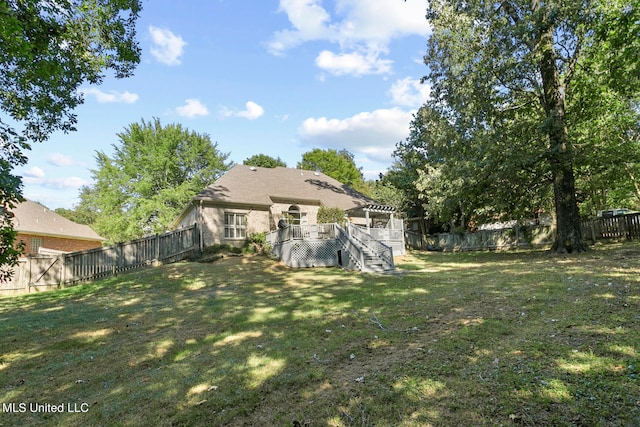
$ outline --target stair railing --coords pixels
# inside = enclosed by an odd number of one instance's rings
[[[350,235],[373,253],[385,263],[386,263],[388,267],[392,269],[394,268],[393,253],[393,249],[382,242],[375,239],[361,228],[349,222],[348,227],[348,231]]]
[[[347,256],[351,259],[356,266],[358,270],[364,270],[366,267],[364,257],[364,251],[357,241],[350,236],[348,232],[339,225],[335,223],[336,238],[340,243],[342,247],[345,251]]]

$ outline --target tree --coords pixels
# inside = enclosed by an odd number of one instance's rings
[[[164,231],[196,194],[216,179],[232,165],[227,160],[229,156],[218,151],[217,144],[212,143],[209,136],[184,129],[178,123],[163,127],[157,118],[150,122],[133,123],[118,135],[121,145],[113,145],[114,154],[111,158],[103,152],[96,152],[97,169],[92,171],[95,182],[92,187],[81,194],[81,205],[96,213],[95,230],[111,242],[122,241]]]
[[[541,209],[548,208],[548,186],[550,179],[541,168],[540,158],[545,146],[530,132],[529,138],[524,138],[530,125],[523,117],[513,118],[509,134],[504,126],[501,140],[495,142],[480,130],[466,134],[446,117],[430,105],[425,105],[414,115],[409,138],[398,146],[394,155],[404,160],[409,166],[405,172],[407,185],[412,186],[417,195],[416,204],[421,204],[427,218],[437,224],[448,224],[450,228],[464,229],[472,222],[490,221],[506,216],[510,219],[514,217],[532,217]],[[520,139],[510,136],[519,135]]]
[[[492,182],[501,181],[507,186],[550,181],[556,218],[556,239],[553,249],[559,252],[581,251],[585,249],[582,239],[575,178],[576,160],[579,155],[575,131],[592,107],[588,99],[578,96],[574,90],[576,80],[588,77],[580,70],[593,54],[607,49],[606,37],[597,38],[594,29],[604,21],[602,4],[596,0],[566,1],[510,0],[487,2],[480,0],[434,0],[429,3],[427,17],[433,30],[424,59],[431,71],[424,79],[432,83],[432,97],[427,106],[443,121],[453,126],[457,138],[448,149],[460,156],[454,166],[473,182],[469,184],[477,189],[471,193],[482,198],[483,188]],[[619,61],[629,65],[629,57],[624,55]],[[473,200],[472,205],[482,205],[482,200]],[[638,48],[637,38],[630,41]],[[618,79],[612,76],[609,85]]]
[[[374,199],[387,205],[395,207],[396,211],[408,218],[425,218],[425,213],[421,202],[422,193],[418,191],[415,184],[419,176],[418,169],[424,165],[423,159],[419,159],[412,150],[404,150],[400,143],[396,150],[393,155],[395,161],[386,173],[380,174],[380,178],[376,183],[373,190],[372,195]]]
[[[250,157],[244,160],[242,164],[249,166],[263,167],[267,168],[286,167],[286,163],[278,157],[277,159],[264,154],[259,154]]]
[[[596,3],[596,11],[600,17],[595,28],[595,35],[599,49],[594,49],[589,52],[592,56],[598,58],[598,76],[602,77],[607,81],[608,85],[616,90],[629,96],[636,95],[640,86],[640,61],[638,57],[638,50],[640,30],[640,5],[636,2],[630,2],[626,0],[609,0]]]
[[[318,211],[317,217],[317,221],[319,224],[336,223],[344,227],[346,223],[345,214],[344,209],[336,207],[330,208],[323,206],[321,206]]]
[[[140,51],[135,40],[135,24],[141,9],[141,0],[84,0],[54,1],[23,0],[0,3],[0,104],[0,109],[7,116],[0,118],[0,205],[1,217],[0,266],[16,264],[18,255],[14,247],[15,235],[12,231],[11,217],[8,213],[22,199],[22,179],[13,174],[13,168],[26,164],[31,142],[44,142],[52,132],[59,130],[66,132],[75,130],[76,117],[72,110],[84,101],[77,89],[83,84],[101,84],[106,70],[112,70],[117,78],[123,78],[131,75],[140,58]]]
[[[334,149],[323,150],[316,148],[311,151],[307,152],[302,155],[302,160],[297,165],[297,169],[319,171],[331,177],[352,188],[358,190],[364,188],[364,179],[361,170],[356,166],[353,155],[346,150],[342,150],[338,151]]]
[[[640,209],[640,154],[640,62],[638,58],[640,25],[640,7],[621,0],[612,0],[596,4],[595,10],[600,18],[594,25],[597,43],[586,46],[573,90],[582,119],[576,124],[577,145],[583,148],[577,152],[577,170],[579,194],[584,201],[580,207],[583,214],[594,214],[598,211],[618,206]],[[584,108],[585,102],[590,108]]]
[[[97,217],[97,213],[94,206],[88,202],[92,199],[92,188],[89,186],[82,186],[80,190],[80,202],[71,209],[59,208],[55,209],[55,212],[64,217],[76,223],[92,226],[95,224]]]

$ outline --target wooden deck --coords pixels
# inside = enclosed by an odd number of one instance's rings
[[[404,253],[404,240],[391,240],[387,241],[396,246],[400,246],[402,250],[398,254],[392,246],[374,237],[364,228],[349,224],[346,229],[336,224],[318,224],[314,225],[291,225],[274,231],[268,235],[268,240],[273,249],[273,253],[284,261],[288,266],[295,267],[341,266],[347,269],[369,272],[381,272],[395,269],[393,255],[400,255]],[[381,237],[393,237],[398,239],[397,234],[388,233],[387,236],[377,235]],[[400,237],[404,236],[399,232]]]

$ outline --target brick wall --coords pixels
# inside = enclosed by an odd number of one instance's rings
[[[79,240],[70,238],[62,238],[46,236],[32,235],[19,233],[17,237],[16,242],[24,241],[25,245],[25,255],[37,254],[37,248],[32,246],[32,238],[41,239],[41,247],[51,249],[67,252],[72,252],[86,250],[96,248],[102,246],[100,241]]]

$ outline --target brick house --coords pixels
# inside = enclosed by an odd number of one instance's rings
[[[360,234],[361,240],[378,240],[393,248],[393,253],[401,256],[404,252],[403,221],[394,219],[394,208],[383,205],[320,172],[281,167],[271,168],[256,167],[236,164],[220,178],[204,189],[191,200],[171,225],[171,229],[198,224],[201,234],[201,241],[204,246],[219,244],[242,246],[252,233],[275,232],[281,228],[291,226],[292,230],[301,230],[302,234],[313,238],[318,233],[318,213],[321,207],[342,209],[354,233],[361,229],[365,234]],[[336,256],[336,245],[327,251]],[[336,258],[323,265],[335,264]]]
[[[266,232],[276,229],[280,219],[294,224],[303,225],[317,223],[317,214],[321,206],[332,208],[338,207],[346,211],[375,202],[371,199],[330,177],[319,172],[281,167],[273,168],[256,167],[236,164],[219,179],[199,193],[183,210],[170,227],[173,229],[198,223],[202,225],[204,246],[223,243],[241,246],[250,234],[258,232]]]
[[[72,252],[86,250],[100,247],[105,239],[100,236],[88,226],[75,223],[65,218],[37,203],[27,200],[12,210],[13,216],[13,227],[18,233],[16,242],[25,242],[25,255],[36,255],[42,250],[49,250],[55,252]]]

